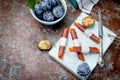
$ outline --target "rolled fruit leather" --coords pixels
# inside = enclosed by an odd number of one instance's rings
[[[85,47],[81,46],[78,47],[74,46],[72,46],[74,47],[70,47],[69,50],[72,52],[76,52],[89,53],[99,53],[99,49],[96,47],[91,47],[85,46],[87,47],[83,46]]]
[[[58,53],[58,58],[62,60],[63,58],[66,45],[68,36],[69,28],[65,28],[62,33],[60,40],[59,52]]]
[[[74,45],[72,46],[80,47],[80,42],[79,44],[78,38],[76,32],[74,28],[71,28],[70,31],[72,39]],[[85,61],[85,59],[83,53],[79,52],[77,52],[78,58],[83,61]]]
[[[87,29],[84,28],[80,23],[76,22],[74,22],[74,25],[85,34],[92,40],[97,43],[100,43],[100,39],[95,35]]]

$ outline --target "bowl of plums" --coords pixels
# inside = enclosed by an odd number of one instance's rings
[[[29,10],[31,11],[30,12],[35,19],[42,24],[47,25],[53,25],[61,21],[64,17],[66,15],[67,7],[65,0],[40,0],[38,4],[35,4],[34,8]]]

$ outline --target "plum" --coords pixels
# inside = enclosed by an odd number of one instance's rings
[[[52,5],[52,7],[54,7],[58,5],[62,5],[61,4],[60,0],[41,0],[44,1]]]
[[[52,9],[50,0],[42,0],[44,1],[40,1],[40,3],[39,3],[41,8],[45,11],[50,10]]]
[[[50,0],[51,2],[51,6],[54,7],[57,5],[57,1],[55,0]]]
[[[77,73],[82,76],[85,76],[89,74],[90,73],[90,69],[88,64],[87,63],[83,63],[79,65],[77,69]]]
[[[54,16],[52,12],[50,11],[45,11],[43,14],[43,20],[50,22],[54,21]]]
[[[56,0],[56,5],[62,5],[60,0]]]
[[[40,4],[36,4],[34,8],[34,11],[36,15],[39,19],[42,19],[43,10],[42,9],[40,6]]]
[[[59,5],[53,8],[53,13],[56,18],[58,18],[62,17],[65,11],[63,6],[61,5]]]

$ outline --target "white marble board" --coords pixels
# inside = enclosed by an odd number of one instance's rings
[[[69,47],[70,47],[73,45],[72,42],[71,36],[69,31],[68,38],[68,40],[65,51],[64,55],[63,60],[60,60],[58,57],[59,46],[60,41],[59,39],[49,52],[48,54],[59,63],[62,65],[71,72],[77,77],[82,80],[86,80],[87,78],[90,74],[89,75],[84,77],[77,74],[77,69],[78,65],[82,64],[82,61],[79,60],[76,53],[72,52],[69,51]],[[115,39],[116,35],[115,33],[114,33],[110,30],[104,26],[103,29],[104,34],[103,43],[103,52],[105,53],[108,48],[114,40]],[[99,44],[98,44],[94,42],[83,34],[79,29],[74,26],[74,25],[73,23],[70,27],[76,28],[75,29],[77,33],[80,43],[83,47],[84,45],[88,46],[92,46],[97,47],[99,48]],[[91,71],[91,73],[97,64],[98,60],[98,54],[92,53],[87,53],[89,54],[84,54],[86,64],[87,62],[89,66]],[[96,20],[95,23],[91,28],[87,28],[96,35],[98,36],[98,23]],[[82,23],[82,19],[88,15],[82,12],[75,21],[80,22],[78,23]],[[108,34],[114,35],[115,37],[109,37]]]

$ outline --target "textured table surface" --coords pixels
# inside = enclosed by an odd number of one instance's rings
[[[31,15],[28,8],[25,6],[27,0],[0,0],[0,80],[51,80],[79,80],[74,75],[64,68],[54,60],[48,55],[48,51],[42,51],[37,48],[37,46],[40,40],[45,39],[49,40],[50,41],[52,45],[54,45],[60,37],[60,34],[64,27],[69,27],[72,23],[78,16],[81,12],[80,10],[75,10],[70,3],[69,0],[66,0],[67,5],[68,9],[67,14],[63,20],[59,23],[53,26],[46,26],[41,24],[34,19]],[[111,45],[106,52],[105,57],[104,55],[105,61],[105,67],[103,68],[99,68],[99,66],[96,67],[89,77],[88,80],[116,80],[120,79],[120,40],[116,39]],[[120,1],[118,0],[100,0],[94,7],[90,15],[97,20],[98,20],[97,13],[97,11],[100,7],[103,13],[103,24],[119,36],[120,36]],[[9,63],[3,68],[5,69],[1,68],[4,66],[1,64],[2,57],[3,59],[3,54],[6,54],[9,61]]]

